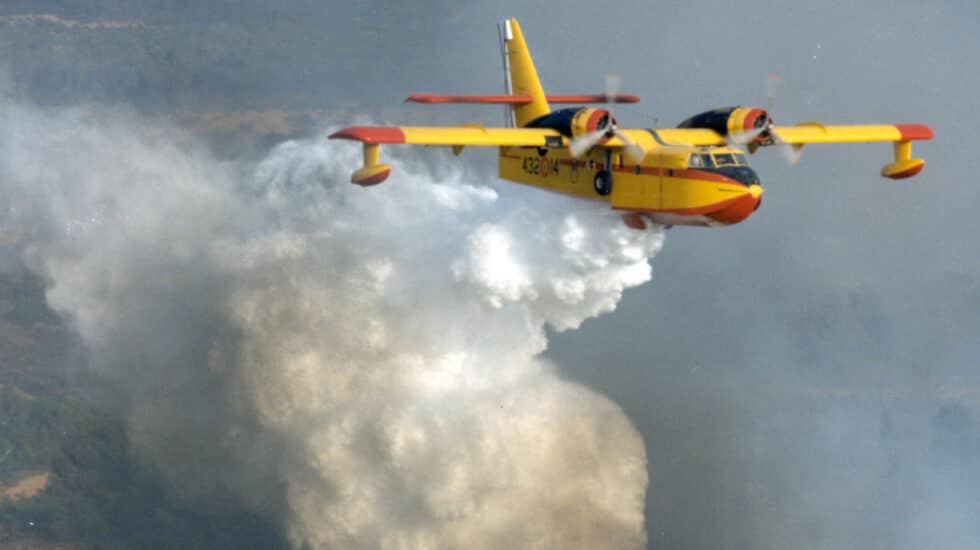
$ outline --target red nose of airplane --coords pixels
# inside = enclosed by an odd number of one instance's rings
[[[764,189],[759,184],[753,184],[748,188],[744,194],[729,202],[717,211],[708,214],[709,217],[720,223],[729,225],[738,223],[749,217],[759,206]]]

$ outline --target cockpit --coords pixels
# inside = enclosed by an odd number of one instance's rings
[[[747,186],[760,184],[759,177],[749,165],[745,154],[732,151],[720,151],[714,152],[704,151],[689,154],[688,167],[692,169],[715,173],[731,178]]]

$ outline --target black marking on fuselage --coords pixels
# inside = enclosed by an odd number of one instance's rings
[[[657,132],[653,129],[649,128],[645,129],[654,139],[658,144],[662,146],[666,146],[667,145],[661,138]]]

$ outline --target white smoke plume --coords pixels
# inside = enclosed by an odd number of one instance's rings
[[[233,497],[281,522],[292,544],[317,548],[636,548],[646,546],[643,509],[647,481],[644,442],[617,405],[588,388],[562,379],[555,368],[537,357],[547,346],[545,325],[565,331],[616,307],[624,289],[651,278],[649,261],[663,243],[660,229],[629,230],[603,206],[513,185],[478,184],[460,169],[437,177],[411,157],[395,157],[393,176],[382,186],[363,190],[346,182],[361,158],[358,146],[319,139],[283,143],[258,164],[217,162],[191,136],[133,115],[81,109],[44,111],[2,98],[0,105],[0,192],[8,208],[1,223],[29,230],[24,252],[29,265],[49,281],[48,303],[75,326],[89,353],[91,365],[124,391],[133,448],[163,469],[177,495],[207,503]]]

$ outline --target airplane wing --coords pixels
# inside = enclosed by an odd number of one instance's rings
[[[934,133],[927,126],[919,124],[870,125],[825,125],[814,122],[805,122],[794,126],[773,126],[770,130],[777,142],[798,145],[813,143],[893,142],[901,142],[932,139]],[[649,135],[662,145],[720,146],[726,144],[725,136],[710,129],[669,128],[639,129],[620,130],[631,139],[642,139]],[[611,147],[622,146],[618,140],[610,140],[604,145]]]
[[[761,134],[755,142],[747,144],[750,150],[754,152],[756,148],[777,145],[791,146],[794,151],[790,153],[793,163],[798,158],[799,150],[807,143],[822,143],[889,142],[894,143],[894,160],[881,168],[881,176],[896,179],[901,179],[916,175],[924,168],[925,160],[911,158],[911,141],[930,140],[935,136],[929,127],[919,124],[866,125],[825,125],[814,122],[805,122],[794,126],[769,128],[768,134]],[[719,146],[726,144],[726,137],[710,129],[672,128],[671,129],[621,130],[625,136],[642,145],[650,143],[650,137],[659,145]],[[613,139],[600,146],[613,147],[624,146],[620,140]]]
[[[330,135],[330,139],[344,139],[360,141],[367,145],[390,144],[409,144],[439,146],[525,146],[554,147],[561,146],[564,142],[563,136],[555,130],[539,128],[486,128],[477,125],[461,127],[373,127],[365,126],[345,128]]]
[[[477,125],[458,127],[399,127],[359,126],[342,129],[330,135],[330,139],[343,139],[359,141],[364,144],[364,166],[353,174],[352,181],[362,185],[372,185],[385,180],[392,169],[389,165],[379,163],[378,146],[384,144],[409,144],[435,146],[451,146],[457,154],[464,146],[505,146],[558,148],[568,145],[568,139],[556,130],[543,128],[487,128]],[[931,140],[934,132],[926,126],[918,124],[874,125],[837,125],[827,126],[813,122],[807,122],[794,126],[769,128],[771,139],[749,144],[750,149],[771,145],[788,144],[798,150],[806,143],[895,142],[894,161],[885,165],[880,172],[882,176],[897,179],[913,176],[923,170],[924,160],[911,158],[911,140]],[[661,129],[623,129],[619,131],[631,144],[615,136],[597,147],[620,149],[637,143],[645,150],[668,145],[717,146],[726,145],[726,137],[711,129],[685,128],[665,128]]]
[[[363,126],[346,128],[330,135],[330,139],[346,139],[360,141],[366,144],[409,144],[441,146],[561,146],[566,139],[556,130],[540,128],[487,128],[474,125],[462,127],[377,127]],[[781,142],[791,144],[868,142],[897,142],[932,139],[933,133],[927,126],[916,124],[878,125],[835,125],[827,126],[817,123],[808,122],[793,126],[783,127],[775,126],[769,131]],[[661,145],[718,146],[727,144],[724,136],[710,129],[662,128],[658,129],[621,129],[622,133],[633,141],[653,141]],[[616,138],[612,138],[598,147],[620,148],[626,145]]]
[[[457,155],[464,146],[518,146],[555,148],[565,145],[565,138],[556,130],[537,128],[487,128],[477,125],[460,127],[388,127],[362,126],[345,128],[330,135],[329,139],[345,139],[363,142],[364,165],[352,174],[351,181],[362,186],[375,185],[385,180],[391,172],[391,165],[379,163],[379,146],[383,144],[409,144],[433,146],[451,146]]]
[[[933,131],[926,126],[919,124],[871,125],[835,125],[827,126],[814,122],[806,122],[790,127],[773,127],[771,131],[781,142],[793,144],[823,143],[876,142],[898,142],[918,140],[930,140],[933,136]]]

